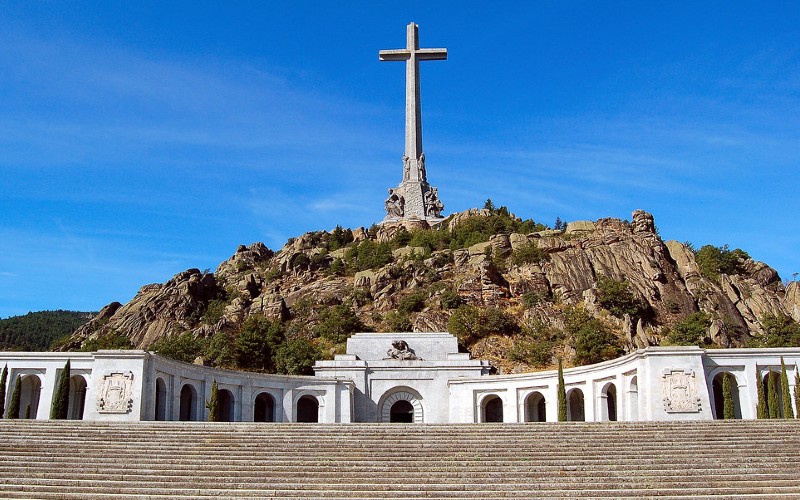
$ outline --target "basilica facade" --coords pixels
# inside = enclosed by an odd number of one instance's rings
[[[315,376],[287,376],[225,370],[174,361],[146,351],[101,351],[90,353],[0,352],[0,364],[9,367],[6,400],[7,408],[15,385],[20,383],[20,408],[32,418],[47,420],[56,384],[67,360],[71,361],[69,418],[104,421],[170,420],[175,421],[205,421],[209,417],[205,402],[210,398],[212,382],[217,381],[223,420],[242,422],[398,422],[421,423],[547,422],[558,420],[558,375],[556,370],[495,376],[490,362],[472,359],[468,353],[459,352],[456,338],[448,333],[358,333],[348,340],[346,353],[314,364]],[[707,420],[722,417],[722,377],[728,373],[736,418],[755,419],[759,380],[767,387],[768,376],[779,378],[782,360],[786,367],[791,395],[800,359],[800,349],[702,349],[698,347],[651,347],[602,363],[563,370],[568,421],[634,421]]]

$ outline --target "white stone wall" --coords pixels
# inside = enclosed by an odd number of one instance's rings
[[[490,364],[457,352],[457,342],[448,333],[356,334],[348,342],[348,354],[315,364],[316,377],[282,376],[223,370],[172,361],[143,351],[101,351],[94,353],[0,353],[0,367],[9,366],[5,405],[8,409],[17,374],[27,377],[27,390],[21,402],[21,416],[34,393],[38,393],[38,406],[31,417],[47,420],[58,376],[68,358],[71,362],[71,374],[77,385],[86,384],[83,418],[89,420],[180,420],[181,390],[186,386],[194,389],[194,420],[207,420],[205,401],[209,399],[213,379],[233,396],[233,421],[254,421],[254,399],[263,392],[274,398],[274,421],[297,422],[297,403],[304,395],[314,397],[319,405],[319,422],[379,422],[388,420],[388,408],[401,398],[410,401],[414,408],[414,422],[482,422],[487,418],[486,405],[499,397],[503,422],[521,422],[537,420],[539,408],[528,403],[542,396],[545,421],[557,421],[557,374],[555,370],[512,375],[488,375]],[[747,419],[756,418],[756,374],[762,378],[770,371],[780,373],[782,357],[786,365],[791,397],[800,359],[800,348],[762,349],[702,349],[695,347],[650,347],[607,362],[564,370],[565,388],[569,396],[579,390],[583,401],[582,418],[587,421],[622,420],[706,420],[719,417],[714,398],[714,378],[725,371],[735,379],[737,416]],[[385,359],[392,340],[405,340],[422,360]],[[163,395],[160,412],[157,412],[157,385],[162,381]],[[609,409],[609,398],[617,402]]]

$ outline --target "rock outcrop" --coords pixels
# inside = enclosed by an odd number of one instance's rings
[[[211,274],[192,269],[178,274],[166,283],[145,285],[128,304],[110,303],[97,317],[76,332],[66,347],[78,346],[87,339],[114,331],[128,336],[136,347],[144,348],[160,338],[188,331],[205,338],[218,331],[236,331],[249,316],[258,315],[283,321],[303,320],[294,330],[307,334],[316,319],[315,308],[339,304],[351,305],[363,324],[380,331],[387,328],[387,318],[410,293],[422,293],[426,307],[409,312],[409,325],[417,331],[445,329],[454,305],[443,305],[444,290],[465,304],[502,309],[522,323],[535,319],[563,329],[565,309],[579,305],[614,328],[630,349],[658,343],[665,329],[694,312],[704,311],[713,319],[709,334],[718,346],[743,346],[750,337],[763,334],[761,319],[766,315],[787,315],[800,321],[800,287],[794,281],[785,289],[777,273],[765,264],[749,260],[742,262],[740,273],[713,280],[703,277],[691,249],[676,241],[661,241],[651,215],[639,209],[632,214],[632,222],[609,218],[567,223],[565,231],[498,234],[467,248],[432,251],[420,247],[395,249],[388,264],[356,272],[341,269],[350,248],[372,238],[376,245],[390,243],[400,230],[426,231],[428,223],[412,226],[392,225],[369,231],[360,228],[352,232],[351,244],[331,250],[333,238],[327,231],[308,233],[289,241],[278,253],[259,243],[240,247]],[[602,276],[625,282],[647,313],[635,318],[611,316],[598,302],[598,278]],[[491,211],[474,209],[452,216],[446,223],[451,228],[472,217],[490,217]],[[512,257],[534,243],[544,255],[538,261],[518,262]]]

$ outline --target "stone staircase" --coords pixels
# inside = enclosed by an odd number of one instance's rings
[[[746,421],[674,423],[564,423],[427,425],[423,424],[288,424],[152,422],[130,423],[19,421],[0,420],[0,498],[204,498],[208,497],[313,498],[621,498],[800,497],[800,421]]]

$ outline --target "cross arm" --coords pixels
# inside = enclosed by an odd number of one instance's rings
[[[447,60],[447,49],[443,48],[429,48],[427,49],[419,49],[415,51],[417,59],[422,60]]]
[[[379,61],[402,61],[410,59],[410,52],[405,49],[395,49],[393,50],[381,50],[379,53]]]

